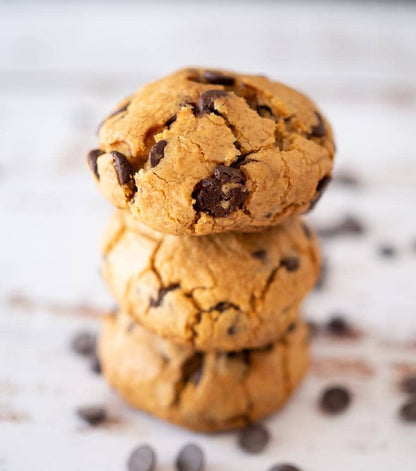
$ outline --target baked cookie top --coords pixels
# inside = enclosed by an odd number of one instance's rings
[[[235,350],[262,346],[276,339],[297,317],[300,303],[316,282],[320,268],[320,257],[318,243],[314,235],[298,218],[294,218],[281,225],[272,227],[259,233],[233,233],[214,234],[204,237],[167,235],[153,231],[132,217],[128,211],[118,211],[113,215],[104,234],[102,251],[103,255],[102,273],[110,289],[120,306],[151,331],[176,342],[189,345],[201,350]]]
[[[314,103],[297,91],[285,85],[263,77],[230,72],[188,68],[142,87],[133,95],[123,100],[101,125],[99,131],[99,148],[90,152],[86,159],[102,193],[118,208],[129,208],[133,215],[151,228],[165,233],[202,235],[230,231],[252,232],[281,222],[287,217],[305,212],[315,204],[330,179],[334,153],[334,143],[330,125]]]

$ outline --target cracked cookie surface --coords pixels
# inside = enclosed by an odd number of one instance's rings
[[[116,211],[112,217],[104,234],[102,246],[102,274],[121,308],[130,314],[141,324],[155,333],[179,343],[191,345],[200,350],[231,350],[260,347],[278,338],[297,317],[300,303],[316,282],[320,269],[320,254],[317,240],[313,232],[296,217],[281,225],[256,233],[232,233],[214,234],[203,237],[166,235],[152,230],[139,222],[126,211]]]
[[[194,430],[209,432],[238,428],[270,414],[282,406],[302,379],[308,367],[308,331],[304,321],[296,323],[276,341],[264,348],[234,352],[215,352],[201,353],[188,346],[178,345],[154,335],[132,321],[130,315],[119,313],[105,319],[99,343],[99,353],[104,376],[126,401],[138,408],[174,423]]]
[[[330,126],[314,103],[300,93],[280,83],[271,81],[264,77],[199,69],[183,69],[165,78],[140,88],[135,94],[122,101],[116,109],[102,124],[99,131],[99,147],[88,154],[88,163],[101,192],[118,208],[129,208],[133,215],[153,229],[170,234],[195,234],[200,235],[230,231],[252,232],[280,223],[288,217],[302,213],[314,206],[330,178],[334,153],[334,143]]]

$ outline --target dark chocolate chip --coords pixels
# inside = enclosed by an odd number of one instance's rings
[[[416,373],[415,373],[405,377],[402,381],[401,386],[402,390],[407,393],[412,394],[416,394]]]
[[[251,253],[252,257],[263,261],[264,260],[265,260],[267,256],[267,252],[265,250],[261,249]]]
[[[345,172],[340,172],[335,175],[334,181],[339,184],[342,185],[350,187],[357,187],[360,185],[360,181],[357,176],[351,173]]]
[[[230,326],[227,330],[227,335],[233,336],[234,335],[237,333],[237,329],[235,325]]]
[[[258,105],[256,109],[257,112],[261,117],[266,118],[273,119],[274,116],[272,111],[270,107],[263,105]]]
[[[203,358],[204,358],[202,353],[196,352],[185,361],[182,365],[182,379],[185,384],[191,381],[196,385],[198,385],[203,373]]]
[[[160,161],[164,156],[164,151],[167,144],[167,140],[161,140],[154,144],[150,150],[149,155],[149,162],[151,167],[154,167],[158,165]]]
[[[327,176],[324,176],[318,183],[316,190],[316,194],[317,194],[310,204],[308,211],[311,211],[316,206],[320,199],[322,195],[331,181],[331,177]]]
[[[165,126],[169,128],[176,120],[177,119],[177,115],[172,116],[167,122],[166,120]]]
[[[96,335],[88,331],[83,331],[76,334],[73,338],[71,342],[71,346],[74,352],[80,355],[86,356],[90,356],[95,352],[96,348]]]
[[[297,327],[297,323],[296,322],[292,322],[286,329],[285,331],[285,335],[288,334],[292,333],[296,328]]]
[[[320,401],[320,407],[323,412],[330,414],[337,414],[343,412],[349,405],[351,401],[351,395],[349,391],[345,388],[341,386],[336,386],[325,389],[321,396]]]
[[[198,101],[198,109],[200,114],[214,112],[214,103],[217,98],[224,97],[228,96],[228,93],[222,90],[208,90],[203,93],[200,97]]]
[[[325,326],[326,330],[333,335],[338,336],[343,336],[347,335],[352,331],[351,327],[344,317],[341,315],[336,314],[331,317]]]
[[[293,272],[291,271],[296,271],[299,267],[300,263],[298,258],[297,257],[289,256],[281,260],[281,265],[285,267],[287,270],[288,271]]]
[[[114,165],[118,178],[120,185],[126,184],[130,182],[132,178],[133,172],[132,166],[127,159],[125,155],[117,151],[113,151],[112,153]]]
[[[130,105],[130,101],[127,102],[127,103],[110,114],[100,123],[96,132],[98,133],[105,122],[112,117],[116,116],[118,114],[123,112],[127,110],[128,106]]]
[[[244,173],[238,169],[221,165],[215,168],[213,177],[202,180],[195,185],[192,196],[195,200],[194,206],[195,210],[204,212],[214,217],[226,217],[242,205],[249,193],[241,188],[245,183],[246,179]],[[232,187],[223,192],[223,185],[229,183],[241,186]]]
[[[181,449],[176,460],[176,469],[179,471],[203,471],[205,466],[205,461],[203,451],[198,445],[190,443],[192,444],[188,444]]]
[[[405,403],[404,403],[400,409],[400,416],[404,421],[409,422],[416,422],[416,396],[414,397],[413,397]]]
[[[166,286],[168,287],[163,287],[159,289],[158,295],[156,299],[152,298],[150,300],[150,306],[152,307],[156,307],[160,306],[163,300],[163,299],[168,292],[179,288],[181,284],[177,283],[176,283]]]
[[[102,369],[101,368],[101,364],[100,360],[96,351],[95,351],[91,359],[90,366],[91,371],[97,374],[101,374]]]
[[[216,311],[223,312],[229,309],[233,309],[237,310],[241,309],[236,305],[230,302],[224,301],[218,303],[208,310],[211,311],[209,312]]]
[[[325,136],[326,132],[324,121],[319,113],[315,112],[315,113],[317,120],[317,125],[316,125],[312,127],[310,135],[313,137],[321,137]]]
[[[90,168],[98,180],[99,180],[100,176],[99,177],[98,169],[97,160],[99,156],[105,153],[105,152],[100,149],[95,149],[90,151],[87,155],[87,161]]]
[[[147,445],[141,445],[133,450],[128,459],[127,466],[128,471],[154,471],[156,464],[156,457],[155,453],[151,447]]]
[[[207,82],[213,84],[219,85],[230,86],[234,85],[235,81],[235,78],[229,75],[226,75],[221,72],[212,70],[205,70],[202,74],[203,79]]]
[[[388,258],[391,258],[397,255],[396,249],[393,246],[389,245],[383,245],[378,248],[378,252],[380,256]]]
[[[238,442],[240,447],[245,451],[249,453],[259,453],[265,448],[268,443],[270,439],[270,434],[266,428],[259,424],[253,424],[248,426],[240,432]]]
[[[365,232],[365,228],[362,222],[355,216],[347,215],[342,221],[338,222],[326,227],[318,228],[317,233],[322,237],[332,237],[351,234],[354,235],[360,235]]]
[[[272,466],[273,467],[268,470],[270,471],[300,471],[300,468],[297,467],[293,465],[284,463],[285,464],[280,464]]]
[[[315,290],[319,290],[323,289],[325,285],[328,278],[328,262],[326,258],[323,258],[319,275],[319,277],[315,285]]]
[[[250,363],[250,356],[251,350],[247,349],[244,349],[240,351],[230,351],[226,353],[226,355],[228,359],[237,360],[247,365],[251,364]]]
[[[78,416],[90,425],[95,426],[105,421],[107,417],[107,414],[105,408],[101,406],[97,406],[93,405],[94,406],[86,406],[78,408],[76,412]]]

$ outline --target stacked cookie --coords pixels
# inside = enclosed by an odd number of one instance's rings
[[[131,404],[172,422],[197,430],[212,431],[238,427],[271,413],[282,405],[303,377],[308,365],[308,331],[299,314],[302,301],[317,280],[320,268],[319,246],[314,235],[298,216],[315,205],[329,180],[333,162],[334,146],[330,127],[312,102],[295,90],[262,77],[205,70],[185,69],[159,81],[149,84],[121,103],[100,127],[100,149],[88,153],[88,162],[100,190],[118,209],[111,219],[104,235],[102,273],[120,307],[120,312],[105,319],[99,348],[103,371],[110,384]]]

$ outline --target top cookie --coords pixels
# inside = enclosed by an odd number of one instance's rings
[[[264,77],[200,69],[183,69],[165,78],[142,87],[135,94],[121,102],[115,111],[104,121],[99,130],[100,148],[90,152],[86,158],[102,193],[117,207],[127,208],[144,223],[155,230],[178,235],[187,234],[200,235],[230,231],[252,232],[282,222],[285,218],[307,211],[315,204],[330,178],[334,153],[334,144],[330,126],[316,106],[307,97],[280,83],[271,81]]]

